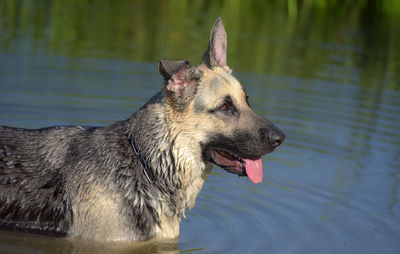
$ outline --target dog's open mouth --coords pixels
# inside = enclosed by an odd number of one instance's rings
[[[254,159],[242,158],[228,152],[220,150],[216,150],[211,152],[211,156],[215,164],[223,168],[230,173],[234,173],[240,176],[247,176],[256,184],[261,182],[263,177],[263,171],[262,162],[261,158]]]

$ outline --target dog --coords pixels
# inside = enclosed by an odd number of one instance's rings
[[[26,129],[1,126],[0,131],[0,228],[102,241],[140,241],[161,238],[178,238],[181,219],[187,210],[192,208],[201,189],[214,164],[231,173],[248,177],[255,183],[261,182],[263,174],[261,156],[271,152],[284,141],[286,135],[268,120],[256,114],[249,106],[247,94],[226,64],[227,36],[221,19],[219,16],[213,26],[208,47],[204,54],[200,65],[196,66],[187,61],[160,60],[157,67],[164,80],[163,88],[128,119],[104,127],[60,126],[37,129]]]

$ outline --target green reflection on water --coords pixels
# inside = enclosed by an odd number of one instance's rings
[[[398,45],[400,45],[400,1],[393,0],[373,1],[362,0],[356,1],[322,0],[279,0],[261,1],[255,0],[237,1],[181,1],[175,0],[163,1],[61,0],[26,0],[22,1],[6,0],[0,2],[0,52],[33,52],[59,55],[126,59],[137,61],[154,62],[161,58],[183,58],[198,63],[207,43],[210,28],[216,16],[221,15],[227,28],[229,40],[229,63],[235,69],[263,73],[292,75],[303,77],[313,77],[332,71],[327,62],[341,66],[356,67],[354,72],[348,67],[339,72],[341,81],[346,81],[367,87],[399,89],[400,71]],[[374,76],[368,75],[373,70]]]

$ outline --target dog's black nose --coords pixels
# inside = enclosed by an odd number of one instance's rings
[[[270,145],[275,148],[276,147],[277,147],[281,144],[282,144],[285,138],[285,134],[279,130],[271,130],[268,137],[269,139]]]

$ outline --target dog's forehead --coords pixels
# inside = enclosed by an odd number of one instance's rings
[[[236,78],[229,73],[228,73],[221,68],[215,68],[212,70],[204,72],[201,84],[203,92],[214,95],[213,97],[216,99],[219,97],[229,95],[235,99],[239,100],[243,98],[245,93],[243,88]]]

